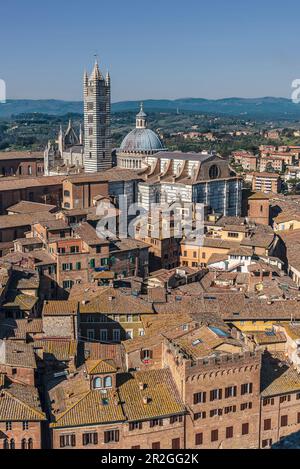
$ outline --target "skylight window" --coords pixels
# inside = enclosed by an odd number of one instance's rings
[[[195,346],[203,342],[202,341],[201,339],[197,339],[191,343],[193,344],[191,345]]]
[[[225,338],[229,336],[228,333],[220,329],[221,328],[210,326],[212,327],[209,327],[210,330],[215,333],[218,337],[223,338]]]

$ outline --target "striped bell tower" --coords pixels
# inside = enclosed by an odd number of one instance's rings
[[[102,75],[99,68],[98,61],[96,61],[93,71],[89,78],[86,72],[84,75],[84,164],[85,172],[98,172],[112,168],[111,145],[111,131],[110,127],[111,121],[111,104],[110,77],[108,72],[105,79]]]

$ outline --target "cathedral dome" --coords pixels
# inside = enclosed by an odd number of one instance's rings
[[[164,150],[161,142],[157,134],[150,129],[147,128],[147,116],[143,109],[143,105],[142,103],[140,111],[136,116],[136,128],[129,133],[124,139],[120,147],[120,151],[126,153],[126,152],[141,153],[152,153]]]
[[[155,152],[163,150],[163,146],[157,134],[150,129],[144,128],[136,128],[129,133],[124,139],[121,145],[120,150],[123,152]]]

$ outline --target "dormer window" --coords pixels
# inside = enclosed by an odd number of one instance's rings
[[[141,351],[141,359],[144,360],[148,360],[152,359],[152,351],[147,349]]]
[[[103,379],[99,377],[93,379],[93,388],[95,389],[99,389],[112,388],[113,383],[112,382],[112,378],[111,376],[107,376],[103,378]]]

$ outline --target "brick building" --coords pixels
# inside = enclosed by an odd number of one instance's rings
[[[255,193],[248,198],[248,217],[253,221],[258,224],[269,225],[270,221],[270,209],[269,196],[261,192]]]
[[[44,157],[42,152],[11,151],[9,152],[0,152],[0,174],[3,176],[31,176],[35,177],[44,175]]]
[[[184,420],[185,408],[179,397],[171,375],[168,370],[154,370],[146,373],[140,372],[132,374],[119,373],[115,376],[117,371],[113,363],[104,361],[88,363],[81,375],[55,386],[55,382],[49,383],[49,401],[51,398],[52,419],[51,427],[52,435],[52,448],[57,449],[63,448],[68,449],[76,448],[85,449],[116,449],[129,448],[136,449],[143,448],[156,449],[169,447],[176,449],[184,447]],[[56,411],[58,398],[63,388],[65,396],[72,395],[72,399],[64,400],[65,410],[61,413],[60,408]],[[90,379],[81,379],[84,372]],[[94,408],[100,408],[101,412],[95,412]],[[116,378],[119,384],[116,387]]]
[[[205,347],[204,333],[208,338],[212,331],[198,331],[192,333],[190,338],[184,338],[173,342],[167,341],[165,359],[171,370],[178,388],[181,389],[181,397],[190,410],[187,420],[187,434],[188,448],[257,448],[259,439],[257,430],[259,423],[260,364],[260,355],[253,356],[249,353],[243,354],[237,343],[230,339],[220,347],[215,348],[215,350],[231,350],[232,356],[225,355],[215,358],[204,358],[203,351]],[[211,328],[213,332],[219,334],[219,338],[226,334],[223,329]],[[187,351],[192,358],[188,359],[184,355]]]
[[[27,201],[50,204],[60,206],[62,199],[62,186],[63,176],[47,176],[25,177],[17,176],[15,177],[10,177],[0,178],[0,214],[5,214],[7,208],[21,201]]]
[[[38,221],[41,222],[48,220],[55,219],[55,215],[46,211],[35,211],[33,206],[32,208],[33,212],[29,213],[9,215],[4,215],[0,216],[0,243],[6,243],[11,242],[11,247],[13,246],[12,242],[17,239],[24,238],[26,233],[30,231],[33,224]]]
[[[137,190],[138,182],[143,180],[143,177],[133,170],[118,168],[113,168],[99,173],[85,174],[67,177],[63,183],[63,208],[68,209],[80,209],[94,206],[94,198],[100,195],[106,197],[109,195],[113,197],[117,200],[120,195],[127,195],[127,206],[137,202]]]
[[[263,377],[261,385],[261,419],[260,426],[261,430],[260,439],[260,448],[270,448],[274,443],[279,442],[291,434],[299,432],[300,428],[300,377],[298,372],[286,362],[285,354],[278,353],[273,355],[266,354],[263,361]]]
[[[20,382],[15,382],[8,378],[6,374],[0,373],[0,428],[1,438],[0,449],[40,449],[42,446],[42,424],[47,419],[41,408],[39,397],[37,390],[34,386],[21,384]]]

